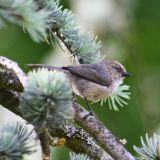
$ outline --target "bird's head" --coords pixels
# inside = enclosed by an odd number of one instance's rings
[[[130,73],[126,71],[125,67],[120,63],[116,61],[110,60],[106,60],[108,61],[105,61],[106,66],[108,71],[112,77],[114,81],[115,80],[122,80],[126,77],[132,75]]]

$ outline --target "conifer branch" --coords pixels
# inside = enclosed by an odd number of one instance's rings
[[[135,160],[135,158],[126,150],[117,137],[116,137],[100,122],[96,117],[92,115],[82,107],[75,102],[73,102],[73,104],[75,111],[75,118],[74,118],[76,122],[77,123],[89,133],[95,140],[106,152],[110,154],[113,159],[118,160]]]
[[[53,0],[49,0],[40,4],[45,8],[47,8],[52,11],[52,13],[50,21],[50,27],[49,32],[52,42],[52,38],[55,37],[59,42],[59,43],[62,47],[65,46],[73,57],[77,59],[80,63],[94,63],[99,61],[103,58],[101,55],[100,51],[101,45],[100,41],[97,41],[97,37],[94,36],[93,33],[88,33],[82,32],[82,29],[78,23],[76,19],[76,15],[71,12],[71,11],[67,9],[63,9],[63,7],[59,4],[59,0],[55,1]]]
[[[19,113],[18,109],[20,94],[23,90],[24,85],[26,84],[27,78],[25,74],[22,70],[18,65],[17,63],[5,57],[0,56],[0,104],[1,104],[8,109],[15,113]]]
[[[113,160],[109,154],[108,154],[99,147],[90,136],[86,131],[80,128],[77,128],[70,123],[66,123],[66,124],[62,126],[59,128],[51,128],[50,133],[53,137],[64,137],[66,140],[65,146],[69,148],[73,151],[77,153],[84,153],[88,155],[91,159],[98,160]]]
[[[13,90],[18,92],[22,92],[23,90],[23,86],[25,85],[26,81],[26,76],[25,74],[22,70],[18,65],[17,63],[5,57],[1,56],[0,57],[0,83],[1,81],[0,85],[0,88],[8,89]]]
[[[0,3],[0,19],[2,24],[2,18],[19,25],[24,28],[23,29],[27,31],[33,40],[37,42],[44,41],[53,41],[53,37],[57,40],[62,48],[66,47],[72,56],[81,63],[94,63],[99,61],[103,58],[100,52],[101,45],[100,41],[97,41],[97,37],[94,36],[93,33],[88,33],[82,32],[82,30],[76,19],[76,16],[72,12],[67,9],[63,9],[63,7],[59,4],[59,0],[48,0],[44,1],[40,0],[27,0],[29,1],[21,0],[18,1],[14,0],[2,0]]]

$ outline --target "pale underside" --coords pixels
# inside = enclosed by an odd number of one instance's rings
[[[112,95],[117,88],[122,82],[122,79],[117,81],[116,82],[111,84],[109,87],[100,85],[92,82],[90,82],[87,80],[81,79],[74,76],[74,78],[72,78],[71,82],[73,90],[76,94],[77,95],[82,96],[80,97],[85,97],[88,99],[86,100],[97,101],[104,98]]]

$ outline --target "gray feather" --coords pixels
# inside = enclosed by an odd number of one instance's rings
[[[112,81],[111,77],[109,73],[109,71],[107,71],[106,66],[105,64],[103,67],[103,65],[99,63],[97,64],[83,64],[75,66],[71,66],[63,67],[61,68],[68,71],[74,75],[75,75],[86,80],[93,82],[100,85],[107,86],[111,85]]]

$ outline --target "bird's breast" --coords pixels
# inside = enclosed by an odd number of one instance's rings
[[[77,79],[76,81],[72,81],[72,85],[74,92],[78,95],[82,97],[86,97],[88,100],[95,101],[102,99],[109,96],[116,90],[117,87],[118,86],[113,84],[108,87],[106,86],[102,86],[95,83],[93,83],[83,79]]]

